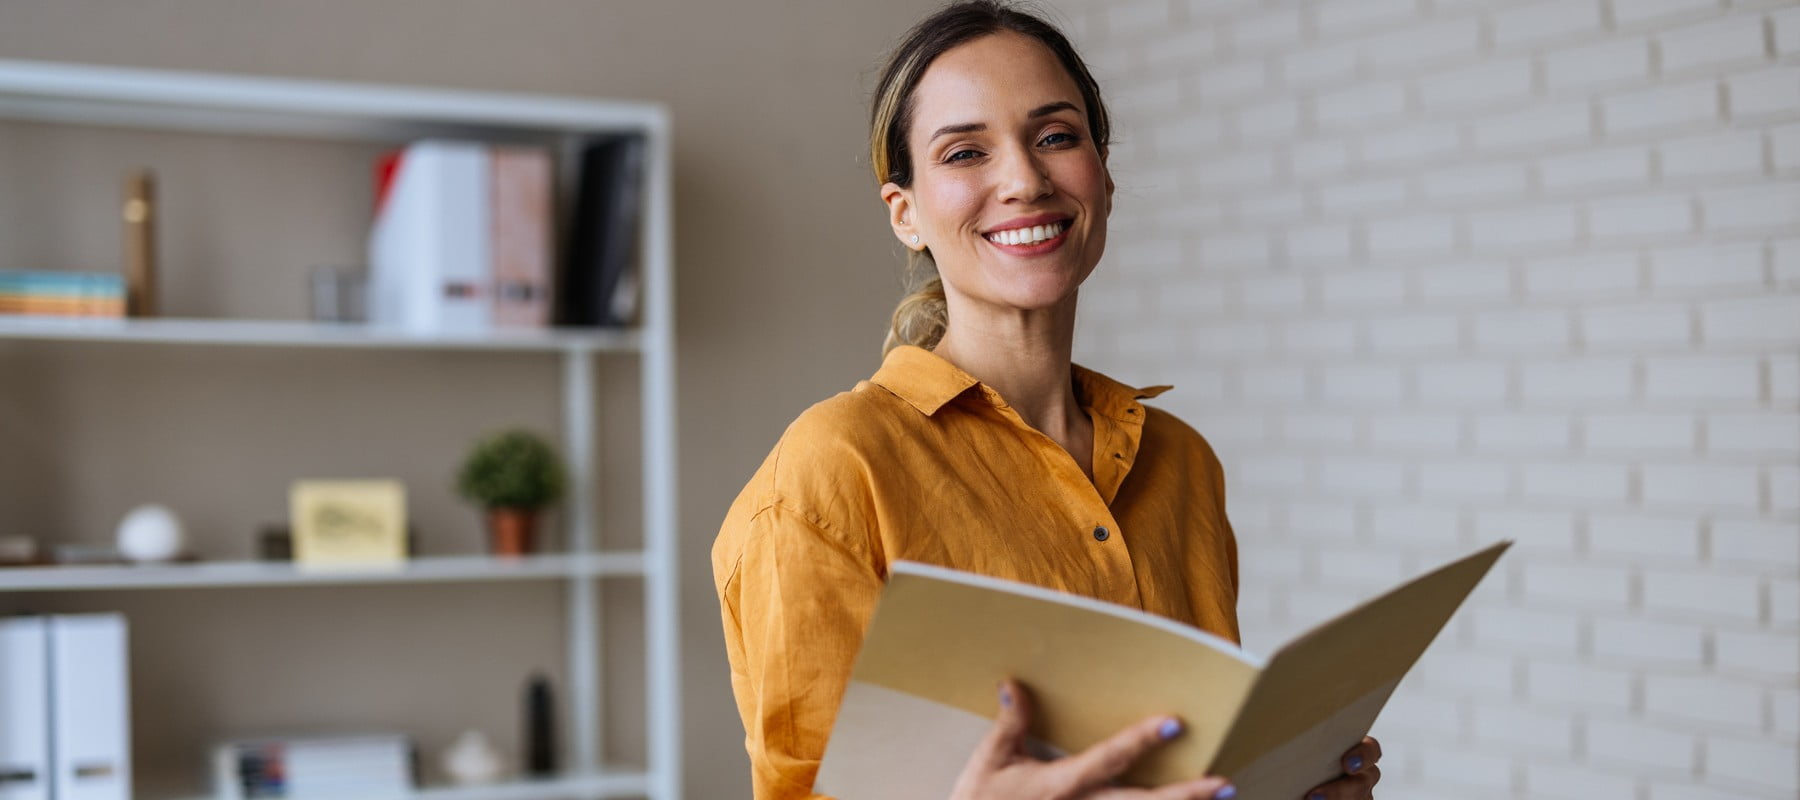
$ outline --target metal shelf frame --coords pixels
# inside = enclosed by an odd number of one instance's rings
[[[563,155],[560,186],[571,185],[575,150],[589,135],[642,132],[648,143],[640,254],[641,323],[630,330],[564,330],[424,335],[365,326],[241,320],[64,320],[0,317],[0,340],[44,340],[187,345],[561,352],[563,447],[569,462],[571,491],[565,514],[569,554],[507,565],[480,559],[422,559],[384,581],[478,580],[552,577],[568,580],[570,762],[575,778],[544,784],[508,784],[504,791],[434,790],[416,795],[422,798],[541,800],[630,796],[675,800],[682,795],[676,467],[676,390],[673,273],[672,138],[668,109],[657,103],[287,79],[0,59],[0,119],[147,129],[399,143],[430,136],[542,143]],[[635,354],[639,369],[643,432],[644,545],[640,554],[596,553],[597,484],[594,356],[613,353]],[[646,594],[647,768],[620,778],[601,770],[600,637],[597,580],[612,575],[641,576]],[[179,567],[160,573],[83,568],[40,579],[63,586],[32,587],[24,571],[0,574],[0,591],[34,588],[152,588],[132,580],[166,588],[353,582],[352,576],[269,572],[254,564]]]

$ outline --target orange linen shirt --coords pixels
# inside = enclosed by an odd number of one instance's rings
[[[1138,403],[1168,388],[1133,389],[1078,366],[1072,370],[1076,393],[1094,425],[1093,479],[1053,440],[1029,426],[995,391],[930,351],[904,346],[891,351],[872,379],[808,409],[792,424],[731,507],[711,552],[735,694],[744,725],[757,799],[814,797],[810,789],[867,624],[893,560],[912,560],[1021,581],[1132,607],[1191,624],[1236,642],[1237,553],[1225,511],[1222,468],[1205,439],[1173,416]]]

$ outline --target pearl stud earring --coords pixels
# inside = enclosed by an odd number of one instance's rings
[[[911,244],[918,244],[921,238],[916,234],[912,234],[910,238]]]

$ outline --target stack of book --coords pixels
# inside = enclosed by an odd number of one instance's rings
[[[0,314],[17,314],[96,317],[121,317],[125,315],[126,288],[123,276],[116,273],[51,271],[0,270]]]
[[[555,176],[559,169],[545,148],[449,140],[420,140],[385,156],[376,169],[376,211],[369,241],[371,322],[425,331],[461,331],[544,326],[617,327],[634,323],[638,296],[636,269],[638,229],[642,219],[647,141],[639,134],[591,137],[570,154],[576,160],[570,205],[557,214]],[[560,227],[566,234],[559,259],[553,233]]]
[[[215,790],[221,800],[258,800],[262,798],[286,798],[292,800],[335,800],[342,798],[406,795],[414,786],[413,752],[410,742],[401,735],[374,734],[370,735],[305,738],[280,738],[234,741],[219,745],[214,752]]]

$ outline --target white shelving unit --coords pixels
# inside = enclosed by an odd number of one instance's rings
[[[647,774],[631,768],[616,768],[588,773],[577,773],[550,780],[516,780],[489,785],[427,789],[401,795],[360,797],[355,800],[583,800],[587,798],[629,798],[649,796],[651,783]],[[187,800],[211,800],[206,797],[187,798]]]
[[[103,320],[0,317],[0,340],[79,341],[171,346],[224,346],[511,351],[561,354],[563,432],[570,491],[565,508],[567,553],[506,560],[481,556],[416,558],[400,569],[319,571],[267,563],[217,562],[145,567],[52,567],[0,570],[0,592],[158,589],[547,580],[567,581],[570,771],[559,779],[417,792],[407,797],[423,800],[578,800],[632,796],[671,800],[681,797],[676,505],[671,146],[668,112],[657,104],[249,77],[24,61],[0,60],[0,119],[247,135],[267,135],[400,143],[427,136],[544,143],[569,156],[586,136],[630,131],[644,134],[649,144],[640,253],[643,322],[631,330],[552,330],[430,335],[363,325],[243,320]],[[595,381],[592,358],[606,354],[634,355],[639,365],[643,431],[644,534],[642,551],[596,551]],[[642,578],[646,597],[647,765],[614,769],[599,763],[601,726],[598,580],[615,576]]]

